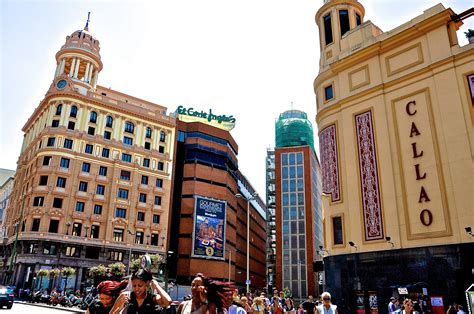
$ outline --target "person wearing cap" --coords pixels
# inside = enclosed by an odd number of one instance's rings
[[[395,302],[396,304],[396,298],[392,296],[391,298],[390,296],[390,302],[388,304],[388,313],[390,314],[395,312],[396,311],[396,307]]]

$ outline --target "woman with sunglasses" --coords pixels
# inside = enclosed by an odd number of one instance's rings
[[[321,296],[322,300],[322,304],[316,307],[316,313],[319,314],[338,314],[338,311],[337,306],[331,303],[331,296],[329,292],[323,292]]]

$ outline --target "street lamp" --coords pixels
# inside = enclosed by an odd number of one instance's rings
[[[246,199],[247,203],[247,244],[246,265],[246,290],[248,296],[250,292],[250,288],[249,267],[249,255],[250,241],[249,243],[250,235],[250,207],[249,205],[251,200],[255,200],[258,192],[254,192],[253,194],[248,197],[244,196],[243,195],[239,193],[235,194],[236,199],[237,198],[242,198]]]
[[[167,251],[166,253],[165,270],[165,279],[164,277],[165,285],[165,290],[168,294],[168,265],[169,259],[174,252],[172,251]]]
[[[132,250],[133,240],[132,243],[129,243],[130,247],[129,248],[128,265],[127,276],[131,275],[130,274],[131,264],[131,260]],[[128,229],[127,230],[128,234],[133,235],[131,236],[135,235],[135,233]]]
[[[227,252],[229,253],[228,266],[228,282],[232,281],[231,280],[231,267],[232,255],[232,251],[237,251],[237,249],[226,249],[226,253]]]

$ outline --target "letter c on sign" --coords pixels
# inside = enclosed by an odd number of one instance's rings
[[[428,226],[432,224],[433,218],[432,214],[429,209],[425,209],[421,211],[420,216],[420,220],[424,226]]]
[[[408,115],[412,116],[416,114],[417,112],[416,108],[413,112],[409,109],[411,108],[410,105],[416,105],[416,102],[415,101],[411,101],[407,103],[406,107],[406,111]]]

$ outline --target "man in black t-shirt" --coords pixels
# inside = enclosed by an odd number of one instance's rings
[[[314,309],[316,305],[312,295],[309,295],[307,300],[306,300],[302,303],[304,310],[305,308],[306,314],[312,314],[314,313]]]

